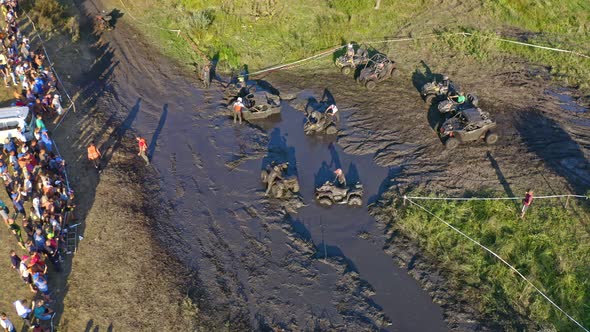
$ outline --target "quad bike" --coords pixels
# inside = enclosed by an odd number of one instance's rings
[[[315,189],[315,193],[316,199],[320,205],[330,206],[334,204],[347,204],[351,206],[362,206],[363,186],[359,182],[350,188],[346,187],[344,188],[336,186],[333,182],[327,181],[321,186]]]
[[[373,56],[369,60],[365,65],[361,71],[357,81],[365,86],[369,91],[375,88],[377,83],[381,81],[385,80],[392,76],[394,71],[396,68],[396,63],[388,58],[387,56],[378,53]]]
[[[113,29],[113,27],[111,23],[112,19],[112,14],[111,16],[112,11],[108,13],[105,10],[101,11],[101,14],[95,16],[99,30],[104,31],[108,31]]]
[[[446,120],[440,128],[440,135],[447,150],[454,149],[461,143],[483,140],[489,145],[495,144],[499,140],[499,135],[495,132],[496,122],[491,119],[488,112],[485,112],[478,108],[474,107],[458,111],[456,115]]]
[[[267,165],[266,169],[261,171],[261,181],[265,184],[267,184],[273,168],[277,167],[281,174],[282,179],[277,178],[275,179],[270,192],[274,198],[283,198],[296,193],[300,191],[298,180],[296,176],[285,176],[289,163],[287,162],[279,164],[272,162],[271,164]]]
[[[318,111],[313,111],[307,116],[307,120],[304,125],[304,132],[306,135],[321,134],[333,135],[337,134],[338,130],[335,122],[334,121],[333,116],[322,113]]]
[[[427,83],[422,86],[421,90],[421,94],[426,104],[431,104],[435,99],[442,98],[447,98],[451,94],[455,94],[459,92],[459,90],[455,84],[445,75],[442,82],[433,81]]]
[[[478,107],[478,99],[476,95],[472,94],[467,94],[465,102],[461,103],[458,103],[450,98],[450,97],[443,101],[438,104],[438,111],[442,114],[448,114],[452,115],[456,114],[460,110],[469,108]]]
[[[357,49],[356,53],[352,57],[345,55],[340,56],[336,59],[335,64],[341,71],[344,75],[348,75],[354,71],[358,66],[366,64],[369,60],[368,53],[366,49],[361,47],[361,48]]]

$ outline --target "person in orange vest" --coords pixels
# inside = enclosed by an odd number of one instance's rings
[[[99,150],[95,145],[94,141],[91,141],[87,149],[88,157],[88,158],[93,164],[96,169],[100,171],[100,162],[101,154]]]
[[[137,136],[136,139],[138,143],[138,145],[139,151],[138,156],[140,156],[146,161],[146,165],[148,165],[150,164],[149,159],[147,155],[147,148],[148,148],[146,140],[144,138]]]
[[[242,109],[244,108],[244,104],[242,102],[242,98],[240,97],[238,97],[236,101],[236,102],[233,103],[233,112],[234,114],[233,119],[235,124],[236,122],[236,120],[239,119],[239,122],[241,125],[242,121]]]

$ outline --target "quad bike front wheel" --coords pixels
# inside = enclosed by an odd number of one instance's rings
[[[426,95],[424,99],[425,101],[425,103],[430,104],[432,103],[436,96],[433,94],[429,94],[427,95]]]
[[[497,133],[490,131],[488,131],[485,136],[485,140],[486,144],[491,145],[495,144],[498,140],[499,139],[499,135]]]
[[[329,135],[333,135],[337,134],[338,131],[336,127],[337,126],[331,125],[326,128],[326,134]]]
[[[365,87],[369,90],[373,90],[376,86],[376,82],[374,80],[370,80],[365,83]]]
[[[352,70],[353,69],[349,66],[345,66],[341,68],[341,73],[348,76],[349,75],[351,74]]]
[[[318,200],[318,203],[321,205],[327,206],[331,206],[333,204],[332,200],[328,199],[330,198],[323,197]]]
[[[348,202],[348,204],[351,206],[362,206],[362,199],[360,197],[356,196],[351,196]]]
[[[459,140],[456,138],[452,137],[448,137],[444,144],[446,149],[451,150],[455,148],[459,145]]]
[[[261,177],[260,177],[262,182],[265,183],[267,183],[268,176],[268,172],[266,170],[262,170],[261,173]]]

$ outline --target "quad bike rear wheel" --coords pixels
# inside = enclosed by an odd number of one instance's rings
[[[299,192],[300,188],[298,182],[297,182],[293,184],[291,190],[292,192],[297,193]]]
[[[451,150],[455,148],[459,145],[459,140],[456,138],[452,137],[448,137],[444,144],[446,149]]]
[[[331,206],[333,204],[332,200],[328,199],[330,198],[325,197],[318,199],[318,203],[321,205],[327,206]]]
[[[276,198],[282,198],[284,193],[283,192],[283,186],[279,184],[274,184],[271,190],[272,195]]]
[[[485,140],[486,144],[491,145],[495,144],[498,140],[499,139],[499,135],[497,133],[490,131],[488,131],[485,136]]]
[[[436,96],[433,94],[429,94],[427,95],[426,95],[424,99],[425,101],[425,103],[430,104],[432,103]]]
[[[352,206],[362,206],[362,199],[358,196],[353,196],[349,198],[348,204]]]
[[[262,170],[261,173],[261,180],[263,183],[267,183],[268,176],[268,172],[264,170]]]
[[[365,83],[365,87],[369,90],[373,90],[376,86],[376,82],[374,80],[370,80]]]
[[[335,125],[329,125],[326,129],[326,134],[329,135],[333,135],[337,134],[338,131]]]
[[[345,66],[341,68],[341,73],[348,76],[352,72],[352,68],[349,66]]]

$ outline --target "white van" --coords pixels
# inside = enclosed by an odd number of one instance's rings
[[[13,138],[18,137],[18,127],[23,128],[23,133],[27,141],[29,141],[34,138],[33,132],[35,124],[32,113],[27,106],[13,106],[11,107],[0,108],[0,144],[4,144],[6,138]]]

